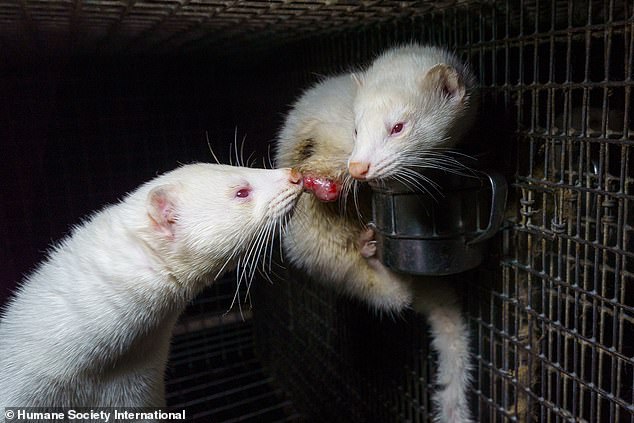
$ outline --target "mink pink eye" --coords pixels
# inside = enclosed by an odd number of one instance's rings
[[[248,197],[250,193],[250,189],[244,188],[242,188],[236,192],[236,197],[240,198],[244,198]]]
[[[395,135],[401,132],[403,128],[403,123],[401,123],[399,122],[392,127],[390,135]]]

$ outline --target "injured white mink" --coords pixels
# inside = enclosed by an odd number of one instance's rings
[[[386,169],[402,167],[416,170],[422,167],[442,167],[447,164],[435,149],[453,146],[473,119],[474,107],[468,104],[468,92],[474,79],[468,71],[454,56],[442,49],[412,45],[387,51],[365,72],[359,75],[343,75],[323,80],[305,92],[293,106],[279,135],[276,158],[278,166],[291,166],[320,182],[314,190],[315,195],[305,194],[301,196],[283,242],[287,258],[315,280],[331,284],[340,290],[365,301],[379,310],[397,313],[410,307],[427,316],[432,337],[432,346],[438,354],[437,391],[432,394],[436,421],[451,423],[471,422],[466,392],[469,379],[469,334],[458,296],[443,278],[415,277],[390,271],[373,256],[372,234],[358,216],[357,211],[368,216],[370,207],[369,192],[360,190],[355,207],[339,207],[334,203],[322,202],[335,199],[335,195],[325,195],[319,188],[324,184],[348,187],[348,162],[352,165],[349,174],[361,181],[392,176]],[[408,134],[411,146],[388,146],[386,136],[369,147],[362,137],[378,137],[373,131],[387,131]],[[344,189],[340,202],[352,203],[348,189]],[[387,165],[385,149],[391,152],[395,162]],[[363,129],[355,138],[355,127]],[[330,188],[329,193],[342,191]]]
[[[287,217],[302,190],[301,175],[289,169],[267,170],[208,164],[190,164],[153,179],[125,197],[120,203],[108,206],[74,229],[24,281],[4,310],[0,323],[0,407],[165,407],[164,375],[172,329],[180,313],[196,294],[239,261],[252,261]]]
[[[354,206],[342,207],[333,200],[339,199],[347,172],[347,161],[352,149],[352,136],[353,126],[352,103],[356,88],[350,75],[344,75],[322,81],[304,93],[292,108],[278,137],[275,161],[277,166],[287,166],[291,164],[304,175],[306,189],[314,191],[315,196],[307,193],[301,195],[296,207],[297,211],[290,220],[283,243],[286,259],[318,280],[332,284],[340,290],[363,300],[382,311],[400,311],[412,303],[412,292],[409,286],[409,278],[387,271],[376,258],[365,258],[359,253],[366,240],[361,238],[366,230],[365,224],[358,216]],[[370,202],[361,191],[359,207],[368,213]],[[348,201],[347,196],[340,201]]]

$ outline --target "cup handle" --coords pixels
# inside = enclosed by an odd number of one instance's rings
[[[488,239],[495,235],[498,231],[504,219],[508,190],[508,185],[505,178],[500,174],[491,170],[490,172],[482,172],[488,179],[491,186],[492,194],[490,214],[487,228],[476,237],[473,239],[467,242],[467,245],[478,243]]]

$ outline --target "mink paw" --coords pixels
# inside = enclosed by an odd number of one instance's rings
[[[375,233],[372,228],[368,228],[361,232],[358,240],[360,252],[364,258],[370,258],[376,256],[376,246]]]

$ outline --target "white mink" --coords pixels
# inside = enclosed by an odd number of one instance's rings
[[[376,60],[367,71],[356,75],[343,75],[323,80],[306,91],[293,106],[279,135],[276,158],[278,166],[295,166],[303,173],[336,179],[347,185],[348,173],[359,180],[372,180],[394,175],[394,170],[404,166],[416,170],[437,159],[435,148],[454,145],[473,119],[474,106],[468,104],[467,90],[472,86],[474,78],[454,56],[442,49],[412,45],[387,51]],[[437,422],[465,423],[470,421],[466,392],[469,379],[469,335],[458,297],[442,278],[414,277],[389,270],[372,255],[371,234],[349,204],[344,214],[336,204],[320,202],[314,195],[303,194],[298,203],[298,211],[291,220],[284,242],[287,257],[314,279],[336,286],[339,290],[361,299],[381,311],[396,313],[410,307],[427,316],[432,337],[432,346],[438,353],[439,361],[436,379],[440,389],[432,394]],[[385,137],[377,136],[374,131],[384,132],[395,116],[409,123],[407,134],[424,136],[411,140],[411,146],[388,146]],[[360,211],[369,214],[370,200],[367,192],[361,191],[357,200]],[[351,203],[350,195],[345,190],[340,202]],[[383,172],[377,171],[376,163],[382,163]],[[394,163],[386,165],[390,156]],[[355,128],[361,129],[355,138]],[[456,108],[448,115],[450,107]]]
[[[405,181],[407,175],[416,176],[411,172],[450,163],[451,159],[444,154],[449,147],[454,147],[461,137],[472,125],[477,107],[473,93],[475,78],[467,67],[453,54],[443,48],[413,44],[388,50],[377,58],[366,71],[355,76],[359,87],[353,104],[354,118],[354,146],[349,159],[349,172],[355,179],[368,180],[395,177]]]
[[[377,181],[393,178],[414,186],[424,186],[426,180],[418,173],[426,168],[457,170],[459,164],[446,154],[447,149],[456,145],[475,120],[476,105],[473,94],[475,78],[468,68],[453,54],[442,48],[412,44],[387,50],[375,60],[366,71],[355,77],[358,87],[353,106],[354,122],[354,146],[348,161],[349,172],[356,179],[363,181]],[[469,335],[468,327],[455,295],[449,288],[444,290],[439,279],[427,278],[416,283],[417,292],[413,306],[415,310],[425,313],[431,326],[432,345],[439,355],[437,382],[441,389],[432,395],[437,411],[436,419],[441,422],[462,423],[471,422],[467,396],[470,373]],[[423,292],[431,286],[436,290],[435,296]]]
[[[315,279],[333,286],[340,291],[361,299],[381,311],[398,312],[409,306],[412,300],[409,277],[396,274],[387,270],[376,258],[363,258],[360,250],[364,243],[362,235],[367,228],[357,215],[353,205],[349,204],[344,213],[338,203],[323,202],[310,193],[305,193],[300,196],[295,213],[289,222],[283,243],[286,259],[306,272]],[[278,138],[275,161],[277,166],[293,166],[305,176],[316,175],[340,181],[346,178],[348,157],[352,149],[353,116],[352,103],[357,89],[349,74],[322,80],[305,92],[294,105],[287,117]],[[362,197],[360,207],[369,207],[369,198]]]
[[[285,220],[302,189],[301,176],[289,169],[267,170],[208,164],[190,164],[162,175],[141,186],[117,204],[106,207],[75,228],[23,282],[4,310],[0,325],[0,407],[161,407],[165,405],[163,380],[173,325],[186,304],[208,284],[235,265],[238,259],[257,250],[256,244],[264,241],[258,235]]]

